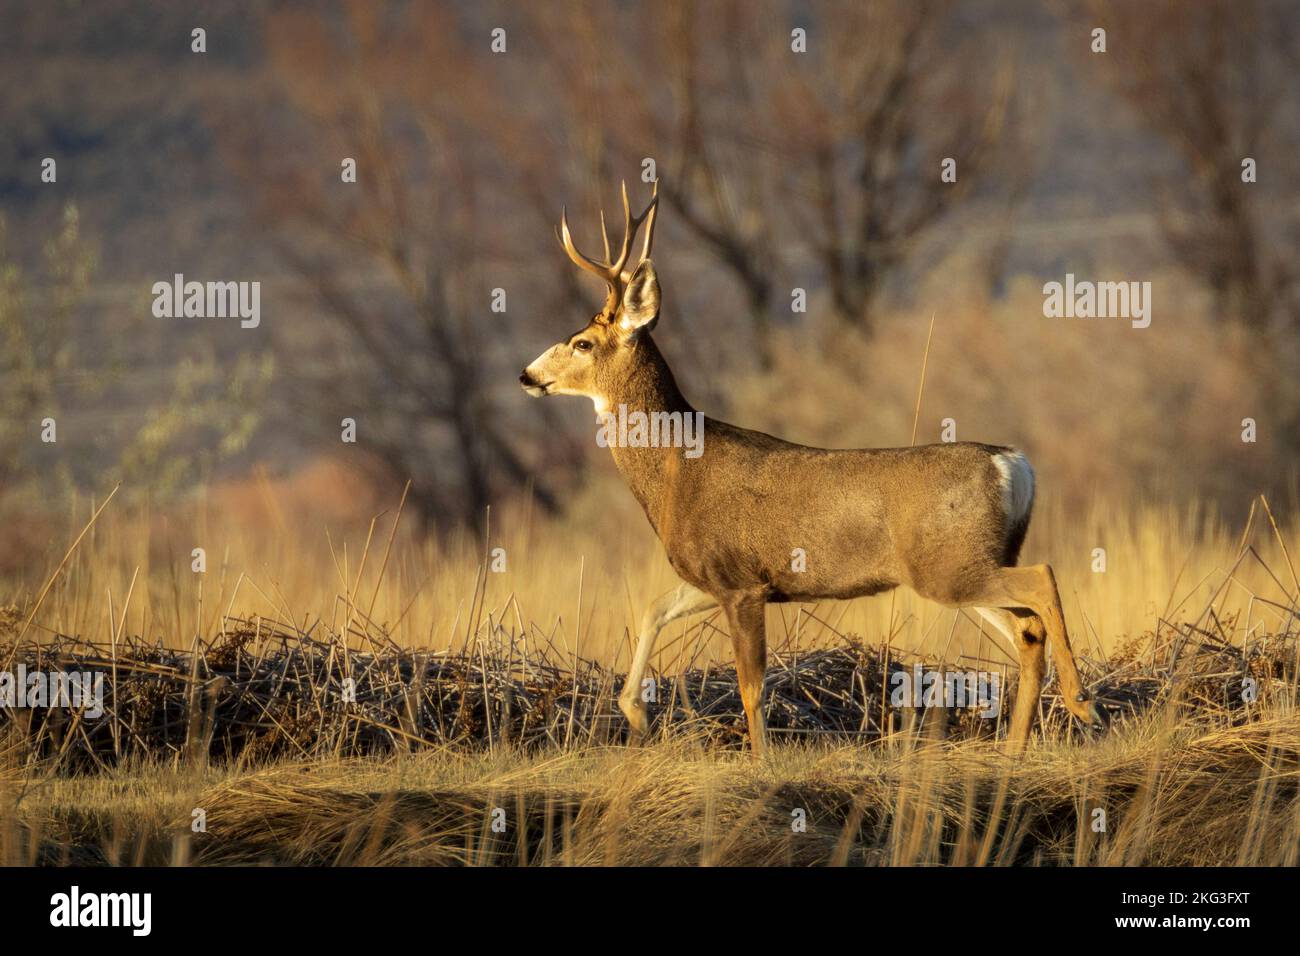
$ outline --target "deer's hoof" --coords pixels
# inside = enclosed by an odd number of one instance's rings
[[[629,725],[628,741],[630,745],[639,745],[644,741],[649,729],[648,717],[644,706],[638,701],[631,701],[620,699],[618,703],[621,710],[628,721]]]
[[[1092,731],[1099,732],[1105,730],[1109,723],[1107,714],[1097,703],[1093,696],[1085,691],[1081,691],[1074,699],[1074,706],[1069,708],[1076,718]]]
[[[1090,700],[1088,703],[1088,713],[1086,718],[1086,722],[1090,730],[1096,734],[1101,734],[1107,729],[1109,722],[1109,718],[1105,710],[1099,706],[1095,700]]]

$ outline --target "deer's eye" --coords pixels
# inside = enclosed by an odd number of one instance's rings
[[[583,352],[589,352],[592,348],[592,343],[587,340],[577,340],[573,346],[576,351]]]

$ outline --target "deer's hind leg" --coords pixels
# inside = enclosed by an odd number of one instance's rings
[[[1104,727],[1104,718],[1092,697],[1083,687],[1066,630],[1055,578],[1050,566],[1044,564],[1025,567],[1001,567],[990,573],[981,586],[958,603],[963,606],[978,606],[1029,611],[1039,619],[1051,646],[1065,706],[1079,720],[1095,728]]]
[[[644,613],[638,635],[638,641],[624,687],[618,700],[620,709],[630,722],[632,742],[638,742],[644,738],[649,726],[646,703],[641,696],[642,684],[657,637],[667,624],[693,613],[714,607],[717,603],[713,597],[688,584],[683,583],[660,597]]]
[[[978,612],[993,624],[1016,646],[1019,662],[1019,678],[1016,702],[1009,727],[1007,741],[1011,752],[1021,752],[1027,743],[1038,713],[1045,667],[1046,630],[1040,618],[1028,611],[1015,611],[994,607],[978,607]]]

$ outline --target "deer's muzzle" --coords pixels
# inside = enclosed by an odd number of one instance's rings
[[[536,380],[526,367],[520,374],[519,379],[521,386],[530,396],[537,397],[541,397],[547,394],[551,382],[543,383]]]

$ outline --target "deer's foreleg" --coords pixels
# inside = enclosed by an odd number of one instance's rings
[[[766,666],[765,617],[766,600],[764,596],[747,596],[725,602],[736,658],[739,687],[746,714],[752,750],[756,756],[762,756],[766,749],[766,733],[763,706],[763,689]]]
[[[717,603],[713,597],[688,584],[683,583],[660,597],[647,609],[643,616],[633,660],[618,702],[620,709],[630,722],[632,742],[641,742],[648,730],[648,720],[646,703],[642,696],[642,684],[657,637],[666,625],[682,617],[714,607]]]

